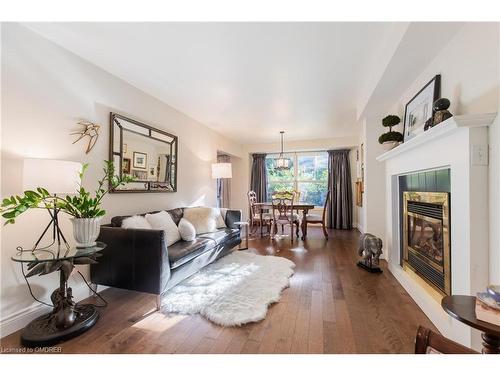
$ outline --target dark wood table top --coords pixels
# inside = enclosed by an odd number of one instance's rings
[[[314,204],[300,203],[296,203],[298,204],[293,204],[293,208],[296,209],[302,210],[307,209],[307,210],[316,208]],[[266,207],[272,208],[272,202],[258,202],[254,203],[255,206]]]
[[[463,295],[450,295],[452,296],[447,296],[442,299],[441,304],[442,308],[451,316],[459,321],[483,332],[495,335],[500,336],[500,326],[486,322],[477,319],[475,313],[476,297]]]

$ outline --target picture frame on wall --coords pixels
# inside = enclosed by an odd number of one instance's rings
[[[134,152],[133,155],[133,168],[143,169],[147,169],[147,155],[146,153],[138,152]]]
[[[404,126],[404,142],[405,142],[424,132],[424,128],[426,121],[433,117],[434,113],[433,108],[433,103],[440,97],[441,75],[436,75],[405,105]]]
[[[125,174],[130,174],[131,168],[131,159],[129,158],[123,158],[122,165],[122,173]]]

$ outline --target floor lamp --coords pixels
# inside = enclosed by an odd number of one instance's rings
[[[232,178],[232,172],[231,163],[213,163],[212,166],[212,178],[219,180],[217,186],[217,206],[220,208],[222,204],[221,189],[222,191],[222,179],[228,178]],[[230,193],[228,192],[228,198]]]
[[[45,159],[25,159],[23,169],[23,191],[31,190],[35,192],[38,187],[44,188],[53,195],[53,200],[52,204],[46,207],[51,219],[31,250],[34,251],[38,249],[41,241],[50,228],[52,228],[52,243],[44,248],[51,246],[56,243],[59,247],[63,243],[68,250],[69,246],[59,226],[59,210],[56,206],[57,196],[62,195],[76,194],[79,186],[79,173],[83,165],[77,162]]]

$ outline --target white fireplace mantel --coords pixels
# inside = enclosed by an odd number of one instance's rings
[[[468,346],[479,348],[481,340],[477,332],[447,315],[440,306],[440,295],[430,292],[428,287],[415,276],[405,271],[400,265],[400,253],[399,176],[425,171],[450,168],[451,256],[452,294],[474,295],[476,292],[484,290],[488,282],[488,136],[488,127],[495,119],[496,113],[469,115],[455,116],[391,150],[380,155],[377,160],[385,164],[386,199],[386,222],[385,245],[389,270],[396,278],[438,329],[445,335]]]

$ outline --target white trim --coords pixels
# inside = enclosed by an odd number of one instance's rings
[[[471,128],[476,127],[483,127],[491,125],[496,117],[497,113],[486,113],[484,114],[476,114],[455,116],[450,118],[430,129],[419,135],[380,155],[375,159],[378,161],[384,161],[395,157],[401,154],[417,147],[431,140],[435,140],[451,134],[454,131],[460,128],[467,127]]]

